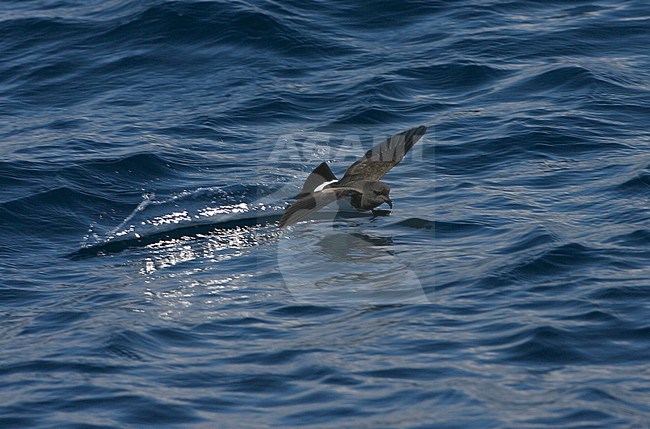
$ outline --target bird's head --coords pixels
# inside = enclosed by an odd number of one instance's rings
[[[390,187],[386,184],[382,182],[377,181],[367,183],[367,190],[370,194],[374,203],[376,203],[375,207],[385,203],[392,209],[393,207],[392,202],[389,196],[390,192]]]

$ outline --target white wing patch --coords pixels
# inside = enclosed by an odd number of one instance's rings
[[[313,192],[316,193],[316,192],[320,192],[328,185],[338,182],[338,180],[331,180],[333,181],[326,182],[322,184],[315,188]]]

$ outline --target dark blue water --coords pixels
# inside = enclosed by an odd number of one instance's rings
[[[650,64],[648,53],[650,14],[646,1],[397,1],[153,1],[4,0],[0,8],[0,427],[123,427],[149,425],[181,427],[586,427],[645,427],[650,424]],[[396,208],[389,217],[337,216],[325,210],[318,219],[279,232],[276,221],[311,169],[326,159],[338,175],[377,140],[424,123],[430,130],[404,161],[386,176]]]

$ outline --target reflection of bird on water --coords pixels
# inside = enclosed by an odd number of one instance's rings
[[[286,208],[279,224],[282,227],[301,221],[314,212],[333,202],[343,198],[348,199],[351,206],[359,211],[366,211],[373,210],[385,202],[392,210],[392,202],[389,196],[390,190],[389,186],[380,180],[387,172],[401,161],[405,155],[426,132],[426,126],[420,126],[395,135],[371,149],[359,160],[352,164],[346,171],[342,179],[338,181],[326,163],[321,163],[308,177],[296,202]]]
[[[328,260],[337,262],[346,261],[358,262],[368,260],[369,255],[381,256],[386,255],[394,256],[395,252],[393,249],[394,244],[391,237],[381,237],[355,233],[351,234],[347,233],[338,233],[324,236],[318,243],[318,248],[321,254],[327,256]]]

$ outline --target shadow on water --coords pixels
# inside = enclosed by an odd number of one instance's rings
[[[286,286],[296,301],[311,303],[319,302],[334,305],[360,305],[427,304],[431,302],[427,296],[416,272],[410,268],[408,257],[397,249],[393,237],[389,235],[366,234],[353,227],[340,228],[334,223],[320,223],[289,231],[278,239],[277,261],[279,270]]]
[[[321,254],[327,254],[332,261],[347,261],[354,260],[356,254],[371,255],[374,250],[378,248],[384,248],[386,253],[394,256],[394,251],[391,247],[394,245],[392,237],[371,236],[366,234],[356,233],[349,234],[347,233],[337,233],[324,236],[317,244],[317,248]]]

